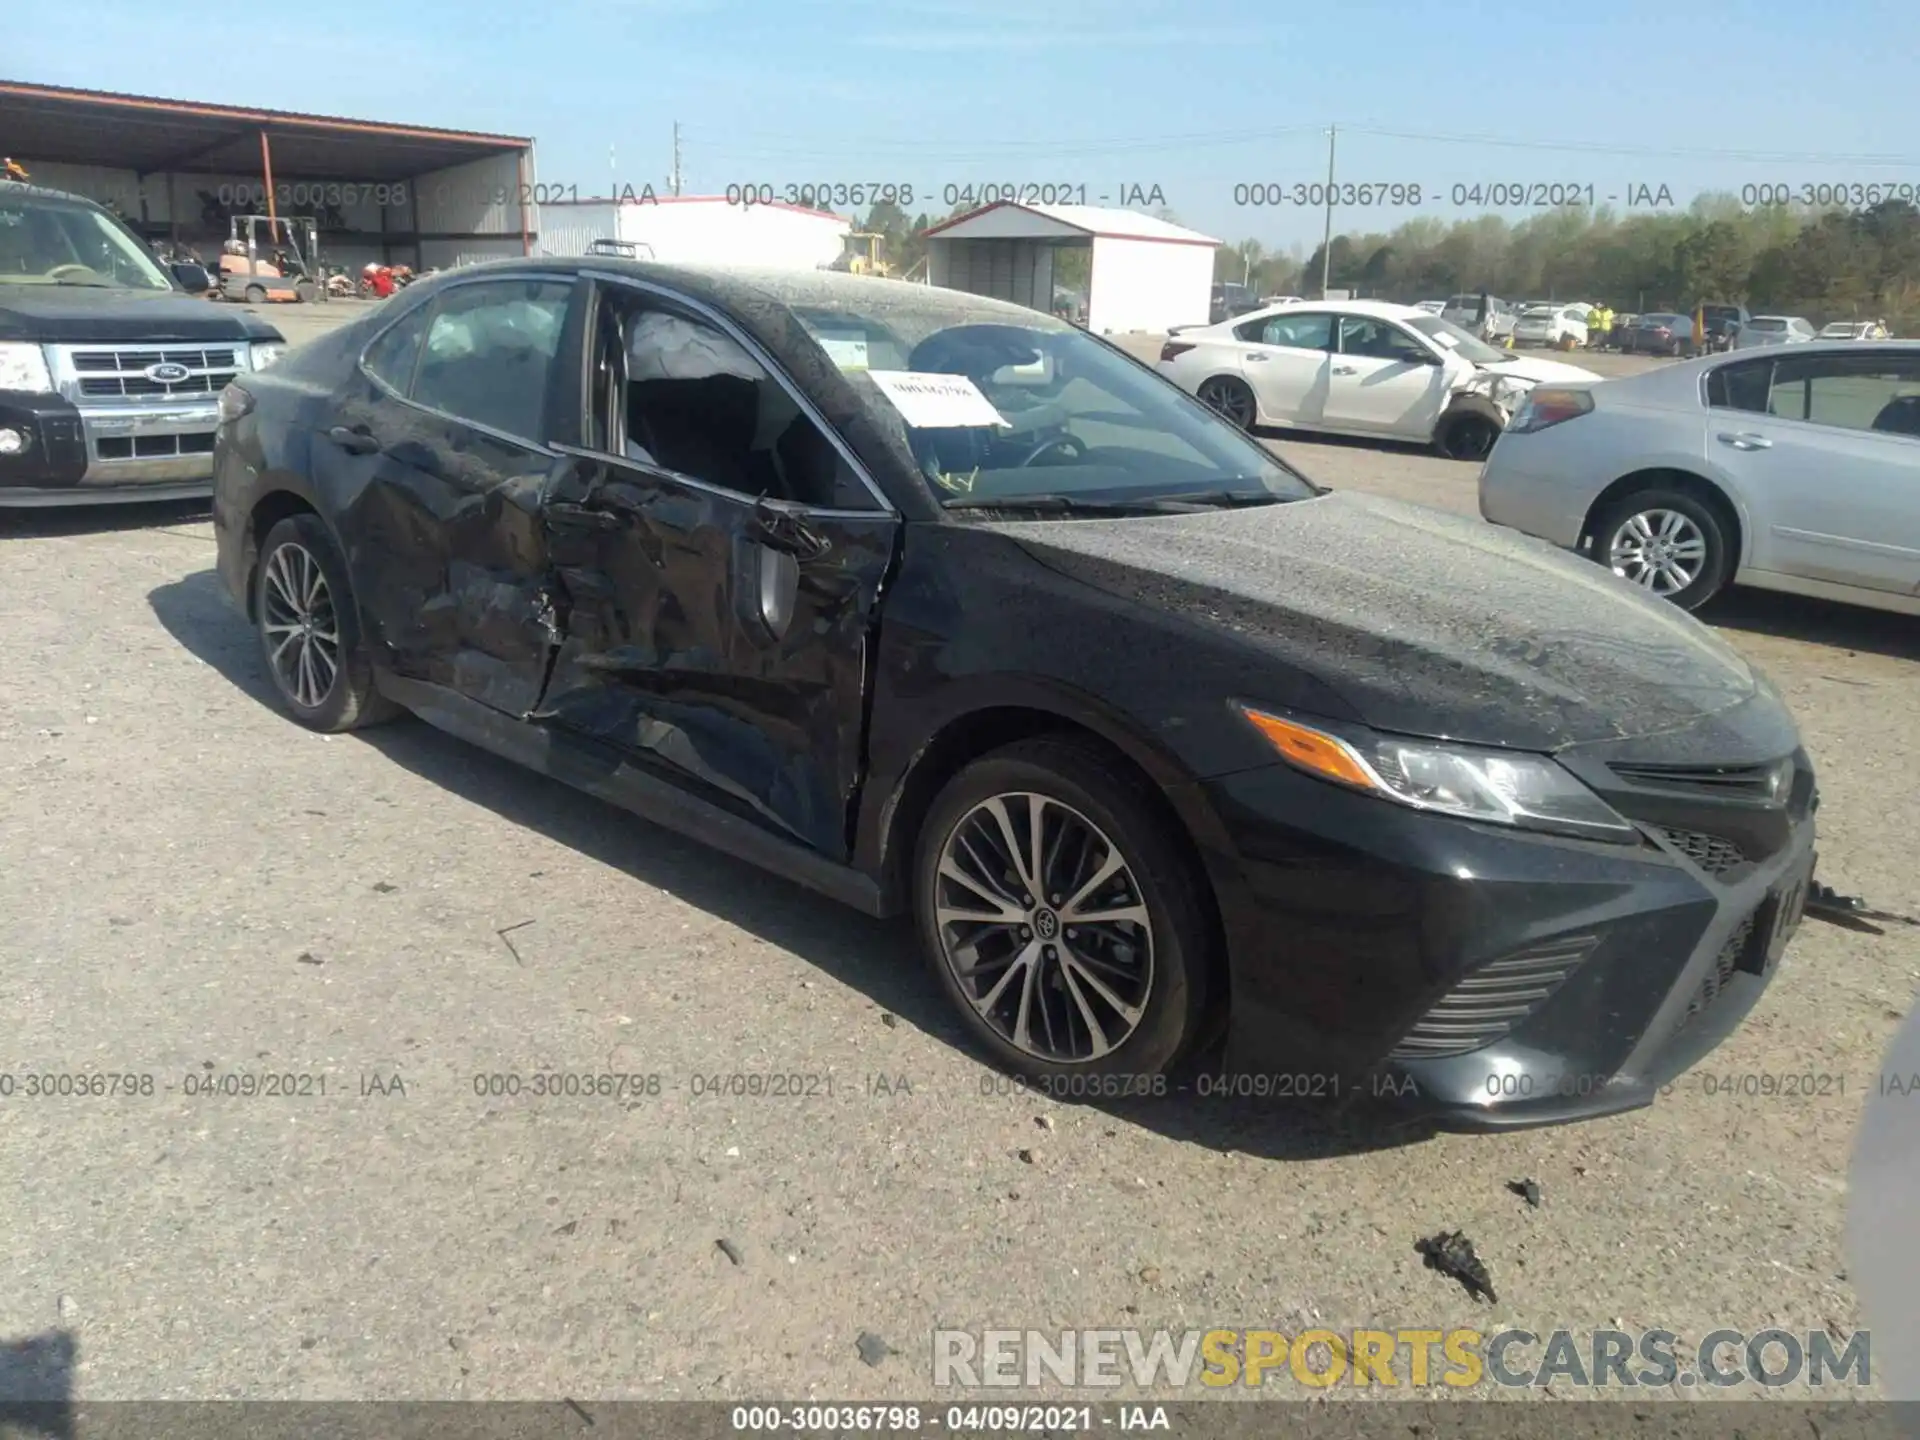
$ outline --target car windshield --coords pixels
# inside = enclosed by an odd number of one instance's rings
[[[1476,365],[1505,362],[1514,358],[1510,352],[1488,345],[1466,330],[1438,316],[1424,313],[1405,317],[1404,322],[1447,350]]]
[[[1820,332],[1823,337],[1846,337],[1852,335],[1857,328],[1855,324],[1844,322],[1836,322],[1828,325]]]
[[[1749,323],[1749,328],[1758,331],[1785,331],[1788,327],[1788,322],[1784,319],[1768,317],[1753,318]]]
[[[1674,314],[1649,314],[1641,317],[1638,323],[1646,327],[1670,327],[1684,318]]]
[[[1255,441],[1155,373],[1078,327],[933,290],[903,301],[895,287],[877,288],[873,298],[793,305],[795,315],[850,381],[878,423],[901,434],[934,496],[947,506],[984,507],[1045,501],[1056,509],[1192,503],[1256,503],[1312,497],[1318,489]]]
[[[0,193],[0,285],[59,285],[170,291],[173,283],[130,233],[104,212],[88,205],[29,193]]]

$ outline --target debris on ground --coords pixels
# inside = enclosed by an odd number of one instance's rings
[[[898,1023],[896,1016],[889,1012],[882,1012],[881,1017],[882,1024],[888,1028],[896,1028]]]
[[[1542,1190],[1537,1182],[1529,1178],[1507,1182],[1506,1188],[1512,1193],[1523,1198],[1531,1208],[1540,1208],[1542,1201]]]
[[[1920,926],[1920,918],[1870,907],[1860,896],[1842,894],[1830,886],[1815,882],[1810,886],[1804,912],[1807,918],[1820,920],[1859,932],[1879,935],[1885,933],[1881,926],[1886,924]]]
[[[1029,1148],[1023,1148],[1017,1151],[1017,1158],[1023,1163],[1031,1165],[1036,1163],[1037,1159],[1036,1152]]]
[[[324,961],[307,951],[303,951],[296,958],[297,963],[316,966],[324,964]]]
[[[383,880],[375,883],[372,888],[376,893],[385,894],[394,893],[399,887],[389,882]]]
[[[1146,1265],[1139,1273],[1139,1279],[1144,1283],[1150,1285],[1157,1284],[1161,1277],[1161,1271],[1156,1265]]]
[[[1040,1115],[1035,1117],[1036,1123],[1042,1130],[1052,1131],[1055,1127],[1055,1123],[1052,1117],[1048,1115]]]
[[[1426,1267],[1458,1280],[1473,1298],[1483,1297],[1491,1303],[1498,1303],[1488,1270],[1476,1253],[1473,1243],[1461,1231],[1445,1232],[1417,1241],[1414,1249],[1425,1258]]]
[[[717,1247],[736,1267],[744,1263],[742,1253],[730,1239],[722,1238],[715,1242]]]
[[[885,1341],[870,1332],[862,1332],[856,1343],[856,1348],[862,1361],[871,1367],[877,1367],[892,1351]]]

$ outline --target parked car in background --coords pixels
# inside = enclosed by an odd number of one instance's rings
[[[1920,342],[1812,342],[1781,352],[1709,357],[1592,387],[1538,386],[1497,444],[1479,479],[1483,517],[1587,554],[1650,592],[1693,610],[1731,582],[1824,597],[1920,615]]]
[[[1291,295],[1274,295],[1261,298],[1259,303],[1261,307],[1275,306],[1286,304],[1299,303],[1303,302],[1303,297]]]
[[[1700,333],[1697,337],[1696,352],[1733,349],[1740,330],[1751,319],[1744,305],[1705,303],[1696,305],[1691,318],[1696,319]]]
[[[1751,349],[1769,345],[1801,343],[1817,338],[1817,331],[1804,317],[1763,315],[1750,318],[1739,330],[1734,341],[1733,349]]]
[[[1514,336],[1516,343],[1542,345],[1562,349],[1570,349],[1588,344],[1589,333],[1585,312],[1573,307],[1542,305],[1521,311],[1515,325]]]
[[[1623,352],[1678,356],[1688,353],[1693,348],[1694,330],[1692,319],[1670,311],[1637,316],[1619,339],[1619,347]]]
[[[1262,303],[1246,285],[1226,283],[1212,286],[1210,309],[1210,323],[1216,323],[1255,311],[1260,308]]]
[[[1222,325],[1181,331],[1162,346],[1160,372],[1244,429],[1262,425],[1427,443],[1453,458],[1476,460],[1484,455],[1528,388],[1542,382],[1599,379],[1593,372],[1491,346],[1440,317],[1406,306],[1371,301],[1307,302],[1269,309]]]
[[[1317,487],[1106,343],[1035,311],[954,291],[827,272],[753,276],[627,261],[523,259],[479,266],[417,286],[226,392],[214,511],[218,574],[255,635],[267,685],[297,724],[337,734],[410,710],[432,725],[877,916],[912,916],[917,950],[975,1048],[1045,1087],[1158,1076],[1223,1031],[1226,1074],[1320,1073],[1443,1122],[1485,1131],[1635,1109],[1696,1061],[1760,998],[1799,917],[1815,854],[1814,774],[1782,697],[1710,631],[1574,561],[1465,517]],[[1689,835],[1746,835],[1749,863],[1728,876]]]
[[[0,509],[205,497],[211,484],[219,396],[232,379],[274,363],[286,346],[280,332],[260,317],[204,301],[212,280],[202,265],[181,259],[164,268],[131,228],[105,208],[81,196],[0,180]]]
[[[1509,303],[1494,296],[1486,296],[1484,308],[1479,294],[1460,294],[1449,298],[1441,312],[1442,318],[1490,343],[1497,343],[1513,337],[1517,316]]]
[[[1817,338],[1824,340],[1885,340],[1891,338],[1888,328],[1881,321],[1841,321],[1828,324],[1819,331]]]
[[[1447,304],[1446,300],[1423,300],[1415,303],[1414,308],[1436,315],[1442,314]]]

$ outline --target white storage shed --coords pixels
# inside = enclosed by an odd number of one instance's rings
[[[1056,256],[1063,247],[1091,250],[1086,324],[1094,333],[1162,332],[1176,325],[1208,323],[1217,239],[1139,212],[1094,206],[1023,204],[1003,200],[928,229],[929,277],[933,284],[1010,301],[1042,311],[1052,312]]]
[[[587,255],[596,241],[618,241],[636,246],[638,258],[668,262],[761,268],[811,270],[832,267],[841,257],[853,223],[836,214],[778,203],[741,205],[718,196],[648,196],[548,204],[541,206],[541,251],[554,256]]]

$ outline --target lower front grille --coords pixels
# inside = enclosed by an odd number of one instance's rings
[[[1722,994],[1738,970],[1740,962],[1751,940],[1760,913],[1756,910],[1745,917],[1729,936],[1716,958],[1714,964],[1690,999],[1686,1012],[1675,1029],[1676,1034],[1685,1029]]]
[[[1587,934],[1560,938],[1518,951],[1480,967],[1463,978],[1413,1026],[1392,1053],[1394,1059],[1425,1059],[1465,1054],[1498,1041],[1531,1016],[1598,945],[1598,936]]]
[[[1663,839],[1709,875],[1720,877],[1749,864],[1748,856],[1735,842],[1716,835],[1656,825],[1657,831]]]
[[[195,433],[110,437],[95,438],[94,445],[96,459],[106,461],[159,458],[213,453],[215,437],[213,431]]]

